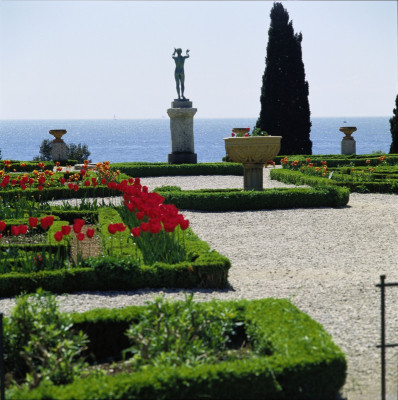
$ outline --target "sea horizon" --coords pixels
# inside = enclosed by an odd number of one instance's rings
[[[66,143],[86,144],[91,154],[89,158],[95,162],[101,161],[124,162],[133,161],[166,162],[171,151],[170,124],[169,118],[119,118],[90,119],[20,119],[0,120],[0,147],[2,159],[29,161],[39,155],[40,144],[46,139],[54,139],[48,132],[52,129],[66,129],[67,133],[63,138]],[[375,151],[388,152],[391,142],[390,124],[388,116],[359,117],[340,116],[336,117],[311,117],[312,124],[310,138],[313,144],[312,154],[340,154],[341,141],[344,135],[338,128],[342,126],[357,126],[357,131],[352,135],[356,141],[356,154],[370,154]],[[198,157],[198,162],[210,162],[221,161],[225,153],[224,138],[231,135],[232,127],[248,127],[252,129],[257,121],[257,117],[249,118],[194,118],[194,150]]]

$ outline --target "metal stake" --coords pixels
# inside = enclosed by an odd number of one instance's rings
[[[385,378],[386,380],[385,361],[385,280],[386,276],[381,274],[380,278],[381,282],[380,286],[381,292],[381,349],[381,399],[386,400],[386,385]]]
[[[1,400],[5,400],[5,383],[4,364],[4,356],[3,335],[3,313],[0,313],[0,398]]]

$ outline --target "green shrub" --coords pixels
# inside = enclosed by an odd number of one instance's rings
[[[187,364],[176,367],[161,363],[130,373],[124,373],[111,376],[90,376],[83,379],[77,379],[71,384],[59,387],[43,385],[36,389],[14,392],[12,398],[41,399],[140,399],[145,398],[168,399],[206,398],[288,400],[334,400],[345,381],[346,369],[346,361],[344,355],[319,324],[300,311],[287,300],[264,299],[262,300],[198,303],[195,308],[198,312],[197,317],[210,315],[211,321],[224,313],[226,319],[231,315],[233,321],[243,323],[250,349],[243,358],[214,361],[192,366]],[[123,335],[129,325],[139,324],[147,318],[145,307],[129,307],[124,309],[110,310],[95,310],[82,314],[73,314],[74,327],[87,333],[90,339],[89,350],[98,359],[104,356],[118,358],[122,349],[119,345],[122,340],[124,345],[129,346]],[[169,303],[167,315],[172,314],[172,307],[176,310],[181,309],[181,302]],[[214,335],[217,342],[221,328],[218,324]],[[108,348],[113,348],[118,354],[109,353]],[[187,323],[184,316],[181,326]]]
[[[80,331],[77,335],[72,329],[72,320],[70,315],[60,313],[54,296],[39,290],[33,295],[23,295],[17,298],[15,307],[12,312],[11,317],[5,320],[4,338],[5,346],[5,359],[6,373],[21,383],[26,383],[30,389],[36,387],[43,381],[50,381],[55,384],[64,384],[72,382],[74,378],[81,370],[84,364],[79,355],[84,350],[87,343],[87,336]]]
[[[138,162],[136,163],[117,163],[111,164],[112,167],[132,177],[138,177],[142,178],[145,177],[168,176],[193,175],[243,175],[243,168],[241,163],[209,163],[187,164],[150,163]]]
[[[169,188],[156,188],[155,190],[165,198],[165,203],[174,204],[177,208],[206,211],[232,211],[287,208],[314,207],[335,207],[344,206],[348,203],[349,197],[349,193],[346,189],[329,186],[321,188],[286,188],[268,189],[261,191],[244,191],[237,189],[213,189],[191,190],[183,191],[179,188],[176,190]],[[272,172],[277,171],[282,170],[272,170]]]
[[[82,186],[76,191],[72,190],[67,187],[44,187],[41,191],[35,188],[23,190],[17,189],[1,190],[0,193],[1,197],[6,201],[20,197],[26,197],[40,202],[58,199],[65,199],[78,198],[119,196],[120,192],[115,189],[111,189],[105,186],[87,187]]]
[[[334,155],[290,155],[286,157],[288,157],[289,163],[296,160],[300,162],[305,162],[308,158],[316,166],[322,166],[321,161],[326,161],[328,166],[328,167],[332,168],[340,166],[366,166],[370,165],[373,166],[380,165],[379,154],[350,155],[344,156],[346,155],[336,154]],[[398,164],[398,154],[391,154],[386,156],[385,162],[390,165],[394,165]],[[274,162],[278,165],[281,165],[281,160],[287,156],[284,155],[279,155],[274,158]],[[365,161],[370,159],[370,164]]]
[[[157,297],[153,302],[149,302],[140,316],[139,322],[131,324],[126,334],[133,345],[124,351],[124,353],[133,353],[132,363],[136,366],[146,368],[148,364],[153,365],[174,366],[187,365],[194,366],[205,363],[216,362],[223,358],[227,358],[232,355],[227,353],[227,346],[234,331],[235,324],[233,320],[235,313],[231,308],[223,306],[212,309],[208,308],[204,309],[197,303],[193,302],[193,294],[185,296],[185,301],[172,304],[164,299],[164,296]]]
[[[353,181],[349,179],[349,175],[347,174],[345,179],[341,181],[335,180],[333,175],[332,179],[325,178],[307,175],[297,171],[285,169],[276,169],[271,171],[270,178],[289,184],[304,185],[308,185],[317,188],[329,188],[333,187],[338,188],[346,188],[352,192],[357,192],[364,193],[368,192],[377,193],[398,193],[398,180],[390,179],[386,178],[379,181],[371,181],[361,180]]]

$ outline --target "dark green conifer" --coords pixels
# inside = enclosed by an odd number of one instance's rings
[[[260,115],[255,126],[273,136],[282,136],[280,155],[297,154],[312,154],[312,143],[310,139],[311,124],[308,97],[309,92],[308,83],[305,79],[305,74],[301,45],[302,37],[301,33],[295,35],[291,20],[289,23],[289,15],[280,2],[275,2],[270,14],[271,20],[268,40],[265,71],[263,77],[260,101],[261,105]]]
[[[392,137],[392,142],[390,148],[390,153],[392,153],[397,154],[398,152],[398,104],[398,94],[395,101],[395,107],[393,110],[393,117],[389,119],[390,125],[390,130]]]

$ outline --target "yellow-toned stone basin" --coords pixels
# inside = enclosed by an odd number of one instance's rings
[[[274,158],[279,153],[281,144],[282,136],[250,136],[248,137],[236,137],[224,138],[226,151],[226,154],[230,161],[241,163],[260,163],[264,164]]]

